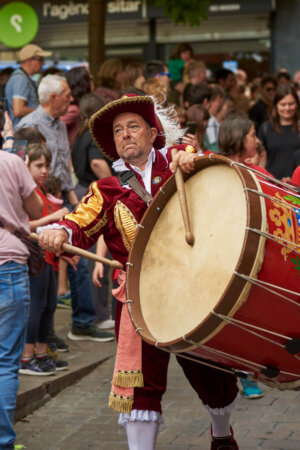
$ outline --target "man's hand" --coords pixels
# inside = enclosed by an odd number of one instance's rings
[[[100,288],[102,287],[102,285],[99,279],[99,278],[103,278],[104,273],[104,269],[103,264],[99,262],[95,262],[94,270],[93,271],[92,276],[92,280],[95,285]]]
[[[76,271],[77,271],[77,267],[76,267],[80,259],[81,258],[77,255],[75,255],[71,257],[63,256],[60,258],[65,261],[69,264],[70,264],[72,268]]]
[[[194,169],[195,161],[196,156],[197,158],[197,154],[193,153],[183,152],[185,151],[179,151],[175,156],[169,167],[174,174],[178,166],[180,167],[183,172],[189,173]]]
[[[62,252],[62,244],[68,242],[68,234],[66,230],[62,229],[44,229],[39,235],[39,245],[43,248],[49,251],[54,252],[58,257]]]
[[[13,147],[13,140],[9,140],[5,141],[6,138],[9,137],[14,137],[13,128],[12,122],[7,111],[5,111],[4,114],[4,120],[5,118],[4,124],[3,131],[2,129],[1,135],[4,140],[3,146],[2,148],[4,149]]]

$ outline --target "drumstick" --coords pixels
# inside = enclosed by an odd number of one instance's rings
[[[104,257],[102,257],[98,255],[88,251],[77,247],[67,243],[63,243],[62,246],[62,250],[67,253],[80,256],[103,263],[108,265],[115,269],[122,269],[123,265],[118,261],[114,260],[112,261]],[[37,241],[39,240],[39,235],[35,233],[31,233],[30,236],[31,239]]]
[[[187,200],[186,195],[184,182],[182,172],[179,166],[178,166],[175,173],[175,180],[178,193],[179,201],[185,228],[185,238],[187,243],[192,246],[194,243],[194,236],[191,230],[190,220]],[[174,147],[171,152],[172,156],[173,160],[177,153],[177,151]]]

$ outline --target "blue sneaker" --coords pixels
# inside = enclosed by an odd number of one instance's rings
[[[247,379],[248,378],[242,378],[240,379],[242,386],[243,390],[242,391],[243,396],[248,399],[254,399],[263,397],[264,394],[262,392],[255,381]]]
[[[70,291],[69,291],[62,295],[58,295],[57,298],[57,306],[58,308],[71,309],[72,306],[71,301],[71,295]]]

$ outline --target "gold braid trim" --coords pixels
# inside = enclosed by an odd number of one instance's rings
[[[84,228],[90,225],[98,216],[101,212],[103,205],[103,197],[97,186],[97,182],[95,182],[90,185],[88,192],[82,199],[79,204],[76,208],[72,213],[66,215],[65,218],[74,222],[81,228]]]
[[[107,214],[105,210],[105,212],[103,216],[93,228],[84,231],[87,236],[89,237],[96,233],[103,227],[107,224],[108,220]]]
[[[133,404],[133,396],[130,396],[126,397],[117,395],[111,392],[109,396],[109,399],[108,406],[112,409],[116,411],[121,413],[121,412],[130,414]]]
[[[112,381],[112,384],[117,386],[126,388],[129,387],[144,387],[144,383],[142,371],[140,370],[132,370],[128,371],[124,370],[119,370],[115,375]]]
[[[116,203],[114,210],[114,219],[117,230],[120,232],[124,245],[127,251],[130,251],[131,246],[133,242],[136,232],[138,224],[136,219],[133,214],[128,207],[118,200]]]

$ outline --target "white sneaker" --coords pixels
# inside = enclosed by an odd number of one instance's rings
[[[115,325],[115,321],[111,319],[106,319],[108,320],[105,320],[95,324],[96,327],[102,330],[107,330],[114,329]]]

